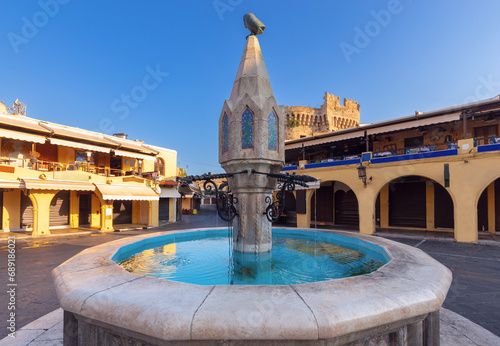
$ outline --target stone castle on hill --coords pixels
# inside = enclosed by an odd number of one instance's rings
[[[286,134],[286,140],[291,140],[311,136],[314,134],[330,132],[358,126],[360,122],[360,105],[355,101],[344,98],[343,106],[340,102],[340,97],[325,92],[324,101],[323,105],[319,108],[299,106],[281,106],[283,114],[285,114]]]

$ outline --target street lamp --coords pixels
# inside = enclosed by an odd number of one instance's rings
[[[365,188],[366,188],[367,184],[367,181],[366,168],[364,165],[360,164],[361,165],[357,167],[358,174],[358,178],[362,180]]]

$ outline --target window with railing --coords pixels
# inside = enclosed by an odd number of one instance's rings
[[[165,164],[163,159],[161,158],[157,158],[155,162],[155,167],[154,169],[156,173],[157,171],[160,176],[164,176],[165,174]]]

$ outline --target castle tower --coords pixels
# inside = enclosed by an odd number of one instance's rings
[[[228,174],[233,172],[234,176],[228,179],[229,187],[238,200],[236,207],[239,215],[233,220],[234,247],[235,251],[246,253],[258,253],[271,251],[272,245],[272,225],[264,214],[267,206],[266,197],[271,197],[277,183],[275,178],[271,179],[265,175],[256,173],[278,173],[284,165],[284,143],[285,127],[284,118],[274,97],[257,36],[249,35],[247,40],[229,100],[224,103],[219,121],[219,162]]]
[[[285,116],[286,136],[285,140],[291,140],[323,133],[341,130],[358,126],[360,123],[360,105],[355,101],[344,98],[343,104],[340,103],[340,97],[325,92],[324,101],[323,105],[319,108],[299,106],[280,106]]]

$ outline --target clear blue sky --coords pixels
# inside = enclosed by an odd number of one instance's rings
[[[10,105],[17,98],[28,105],[28,116],[105,133],[124,132],[132,139],[142,139],[148,143],[177,150],[179,167],[188,168],[188,174],[221,171],[218,161],[218,119],[224,100],[229,97],[248,32],[243,25],[242,16],[251,11],[266,25],[266,31],[259,39],[275,96],[279,104],[320,107],[325,91],[358,101],[361,105],[361,123],[368,123],[446,107],[500,95],[500,20],[500,2],[495,0],[469,1],[394,0],[386,1],[292,1],[258,1],[242,0],[172,1],[160,0],[138,1],[57,0],[23,1],[2,0],[0,28],[0,100]]]

